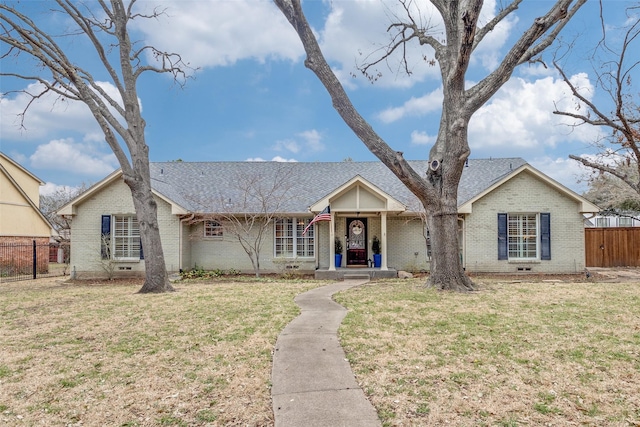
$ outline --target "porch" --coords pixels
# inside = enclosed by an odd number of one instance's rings
[[[322,280],[343,280],[353,278],[368,278],[372,280],[384,278],[397,278],[397,270],[390,268],[386,270],[382,270],[379,268],[355,267],[357,268],[349,267],[341,267],[331,270],[324,268],[325,269],[320,268],[315,271],[315,279]]]

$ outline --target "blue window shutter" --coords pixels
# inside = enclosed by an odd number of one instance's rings
[[[110,235],[111,215],[102,215],[101,224],[101,259],[109,259],[110,257],[109,249],[110,239]]]
[[[142,242],[141,238],[140,237],[140,254],[139,258],[140,260],[144,260],[144,256]]]
[[[498,213],[498,260],[508,260],[508,249],[507,226],[507,213]]]
[[[540,223],[541,245],[541,260],[551,260],[551,249],[550,226],[550,213],[540,213]]]

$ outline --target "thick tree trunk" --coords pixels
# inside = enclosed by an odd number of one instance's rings
[[[465,273],[463,269],[459,250],[458,227],[458,217],[456,212],[438,212],[434,213],[427,213],[427,222],[430,234],[432,248],[431,271],[426,285],[441,290],[448,290],[461,292],[474,291],[475,287],[472,281]]]
[[[139,225],[145,268],[145,281],[138,293],[161,293],[175,291],[168,279],[162,245],[157,217],[157,205],[152,192],[150,182],[150,173],[147,162],[133,162],[136,166],[133,179],[125,175],[125,181],[130,188]]]
[[[450,102],[443,105],[443,110],[438,138],[430,152],[430,162],[439,161],[439,166],[433,167],[433,162],[427,172],[427,181],[436,196],[429,198],[426,193],[422,199],[427,217],[427,224],[431,238],[432,256],[430,274],[427,285],[438,289],[462,292],[475,290],[475,285],[464,271],[461,260],[458,221],[458,187],[466,160],[470,152],[468,142],[468,125],[469,117],[464,108],[464,99],[462,89],[454,90],[455,84],[446,93]]]

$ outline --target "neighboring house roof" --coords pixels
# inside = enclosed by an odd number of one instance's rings
[[[44,185],[45,183],[39,178],[9,157],[3,153],[1,151],[0,153],[0,157],[19,169],[26,175],[35,181],[40,185]]]
[[[247,193],[240,188],[243,182],[254,180],[267,184],[282,178],[286,181],[283,185],[291,195],[279,208],[279,213],[299,214],[308,213],[310,207],[322,201],[332,192],[342,187],[358,177],[364,182],[374,185],[377,191],[392,196],[394,200],[409,207],[416,207],[417,199],[395,175],[380,161],[366,162],[289,162],[151,162],[150,167],[154,194],[170,203],[174,214],[217,212],[216,206],[223,201],[239,200]],[[520,158],[499,158],[495,159],[470,159],[463,171],[458,192],[458,207],[465,207],[495,188],[523,171],[527,171],[580,203],[585,212],[598,212],[597,206],[533,168]],[[116,171],[61,209],[59,214],[72,214],[78,204],[121,176],[121,171]],[[428,171],[428,161],[408,161],[416,171]]]
[[[44,222],[51,230],[51,235],[57,234],[49,221],[39,209],[39,193],[37,200],[31,199],[37,195],[33,194],[29,195],[22,185],[30,185],[34,182],[37,187],[32,190],[35,192],[36,188],[45,183],[12,159],[0,151],[0,173],[6,180],[17,192],[19,200],[5,200],[4,194],[0,191],[0,203],[15,204],[16,202],[23,203],[31,208],[38,218]],[[8,170],[13,167],[14,175]],[[16,171],[22,176],[14,176]],[[3,164],[6,160],[8,168]]]

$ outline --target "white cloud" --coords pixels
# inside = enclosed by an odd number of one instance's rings
[[[431,136],[429,135],[425,132],[416,131],[414,130],[411,134],[411,143],[417,145],[429,145],[435,143],[436,138],[435,136]]]
[[[377,117],[384,123],[391,123],[401,119],[406,116],[421,116],[427,113],[439,110],[442,106],[443,95],[442,88],[439,88],[421,97],[416,98],[412,97],[401,106],[389,108],[378,113]]]
[[[350,87],[354,87],[352,73],[362,81],[366,81],[355,66],[377,60],[383,56],[386,48],[390,43],[393,32],[386,31],[391,22],[406,21],[406,13],[399,1],[360,0],[358,1],[329,2],[330,11],[323,28],[319,31],[321,46],[325,55],[334,65],[334,70],[342,82]],[[420,46],[416,40],[406,45],[407,64],[412,76],[406,76],[401,51],[396,52],[389,58],[371,69],[373,75],[377,71],[383,74],[375,81],[378,86],[409,87],[429,79],[440,80],[440,67],[428,64],[434,57],[434,50],[428,46]],[[515,16],[504,20],[491,31],[473,53],[472,64],[478,64],[491,71],[498,63],[498,51],[507,41],[518,20]],[[419,24],[430,28],[429,34],[438,39],[444,39],[444,28],[439,14],[430,2],[425,0],[418,0],[411,2],[407,2],[412,16]],[[498,6],[496,0],[485,1],[480,18],[480,25],[486,23],[495,16]]]
[[[316,151],[315,152],[324,150],[325,146],[321,141],[322,137],[320,133],[317,130],[314,129],[310,130],[304,131],[298,134],[304,141],[305,146],[312,151]]]
[[[512,14],[501,21],[492,31],[487,34],[483,40],[474,51],[471,58],[471,66],[478,64],[486,70],[493,71],[498,65],[501,59],[499,55],[500,49],[504,46],[518,21],[518,17]],[[490,0],[484,2],[482,10],[479,19],[479,25],[483,26],[496,16],[496,12],[498,8],[496,0]]]
[[[334,70],[343,83],[352,86],[352,73],[364,82],[368,82],[355,67],[379,59],[384,53],[384,49],[390,42],[390,33],[385,32],[390,23],[398,19],[394,16],[405,17],[406,14],[397,1],[360,0],[358,1],[331,2],[327,4],[331,9],[323,27],[320,31],[320,43],[326,58],[333,64]],[[409,87],[416,83],[424,80],[429,76],[438,78],[439,68],[425,64],[424,57],[431,60],[434,56],[432,47],[420,46],[417,42],[407,45],[408,66],[413,75],[409,76],[402,72],[401,56],[396,54],[370,70],[374,74],[378,71],[383,74],[375,83],[382,86]],[[420,0],[408,3],[414,15],[419,16],[421,20],[434,26],[434,34],[442,31],[438,16],[430,2]]]
[[[165,15],[153,20],[140,20],[138,28],[145,34],[148,43],[161,50],[180,53],[184,61],[194,67],[211,67],[232,65],[241,60],[251,58],[263,63],[270,58],[282,58],[295,61],[299,59],[304,52],[302,46],[293,29],[284,16],[270,0],[259,0],[207,1],[184,0],[143,2],[150,12],[157,5],[166,10]]]
[[[100,130],[89,110],[83,103],[69,100],[63,100],[56,94],[50,93],[34,101],[29,107],[24,118],[24,128],[21,128],[21,115],[25,110],[32,98],[24,92],[39,93],[43,90],[43,86],[37,82],[29,85],[21,92],[10,98],[5,96],[0,99],[0,110],[3,138],[18,140],[40,140],[52,134],[71,130],[91,136]]]
[[[37,168],[53,170],[69,171],[71,173],[92,176],[103,176],[109,174],[119,167],[118,163],[114,154],[101,152],[98,148],[89,143],[75,143],[73,139],[67,138],[68,139],[53,140],[48,143],[38,146],[34,154],[30,156],[31,166]]]
[[[300,147],[298,143],[294,140],[288,139],[284,140],[281,140],[277,141],[273,148],[276,151],[289,151],[294,153],[298,153],[300,151]]]
[[[167,12],[155,20],[139,20],[137,28],[143,32],[148,43],[162,50],[180,53],[184,61],[195,67],[229,66],[247,58],[263,63],[269,59],[300,60],[305,53],[296,33],[271,0],[243,0],[208,2],[189,0],[157,0],[142,3],[148,12],[158,5]],[[354,87],[359,83],[369,83],[358,70],[357,66],[381,58],[394,33],[386,31],[390,23],[406,19],[406,12],[399,2],[388,0],[358,0],[354,1],[325,1],[321,6],[305,7],[307,17],[313,25],[323,52],[338,77],[345,86]],[[435,57],[431,46],[422,46],[416,41],[406,45],[406,57],[411,76],[404,74],[403,53],[398,52],[371,69],[372,74],[383,73],[375,83],[383,87],[410,87],[427,79],[440,80],[439,68],[427,63]],[[510,17],[494,28],[474,52],[473,61],[491,70],[497,63],[497,51],[505,44],[517,21],[517,17]],[[444,31],[440,16],[428,0],[417,0],[407,3],[413,18],[422,25],[430,28],[429,33],[437,38],[444,39]],[[496,0],[487,0],[482,11],[480,23],[486,23],[494,16],[498,7]]]
[[[490,148],[521,149],[532,149],[539,146],[554,148],[559,144],[572,141],[587,142],[593,141],[597,136],[597,130],[589,126],[572,126],[577,121],[569,117],[552,114],[555,109],[569,111],[576,107],[576,103],[563,80],[547,77],[533,81],[528,81],[521,78],[513,78],[500,89],[489,102],[474,114],[469,124],[469,140],[472,149]],[[585,74],[579,74],[572,77],[573,83],[584,89],[584,93],[590,95],[593,91],[592,86]]]
[[[274,156],[271,161],[278,162],[297,162],[297,160],[293,159],[288,159],[278,156]]]
[[[276,156],[271,159],[271,161],[278,162],[297,162],[297,160],[295,159],[287,159],[280,156]],[[250,158],[246,159],[246,161],[251,162],[264,162],[268,161],[264,159],[259,157],[254,157],[256,158]]]
[[[302,140],[300,142],[293,139],[278,140],[272,148],[276,151],[289,151],[293,153],[298,153],[302,150],[303,146],[305,150],[317,152],[324,150],[325,146],[321,141],[322,140],[322,136],[317,130],[313,129],[298,133],[296,136]]]
[[[0,96],[0,121],[3,138],[14,140],[35,141],[58,136],[67,136],[71,133],[80,135],[81,140],[99,142],[104,141],[104,135],[87,106],[83,102],[70,100],[51,92],[35,100],[29,105],[33,98],[26,93],[39,94],[45,89],[41,83],[31,83],[13,97]],[[96,82],[110,97],[121,104],[121,100],[118,90],[113,84],[106,82]],[[21,116],[29,106],[24,117],[24,127],[22,127]]]

